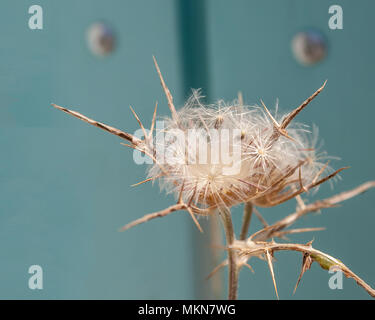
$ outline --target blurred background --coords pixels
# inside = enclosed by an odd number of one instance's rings
[[[262,98],[268,106],[274,106],[278,97],[281,110],[289,110],[297,106],[328,79],[326,88],[299,117],[299,121],[318,125],[328,153],[343,159],[331,163],[333,167],[351,166],[331,190],[327,183],[310,201],[350,189],[374,177],[374,142],[375,52],[373,16],[375,1],[282,0],[161,0],[157,1],[83,0],[48,1],[2,0],[0,9],[0,299],[193,299],[226,297],[226,269],[206,282],[205,278],[224,255],[220,250],[213,248],[220,236],[216,222],[202,221],[206,234],[200,235],[187,213],[179,212],[120,233],[118,228],[145,214],[168,207],[175,200],[160,193],[157,185],[129,186],[145,178],[145,166],[134,165],[132,151],[120,145],[120,139],[49,107],[53,102],[129,132],[136,130],[138,126],[129,109],[131,104],[146,125],[150,124],[155,100],[159,101],[158,115],[167,115],[169,111],[151,58],[155,55],[177,106],[181,106],[193,88],[202,88],[208,103],[222,98],[231,101],[241,90],[246,104],[256,104]],[[304,243],[313,239],[315,247],[340,259],[371,285],[375,285],[374,228],[374,190],[335,207],[299,220],[298,227],[327,227],[326,231],[292,236],[291,240]],[[343,279],[343,290],[331,290],[328,285],[330,275],[315,264],[304,276],[294,296],[292,292],[300,270],[301,256],[295,253],[277,253],[275,273],[281,299],[367,299],[368,295],[350,279]],[[253,260],[254,275],[247,268],[241,271],[239,297],[243,299],[275,299],[272,281],[265,261]],[[282,206],[260,211],[270,224],[293,211],[295,203],[291,201]],[[40,265],[43,269],[43,290],[29,290],[30,265]],[[29,21],[33,14],[28,12],[31,5],[39,5],[43,11],[43,29],[30,29]],[[344,25],[337,19],[330,27],[329,19],[339,11],[329,12],[330,5],[341,5]],[[232,210],[237,229],[242,219],[242,206]],[[254,232],[262,225],[254,218],[250,231]]]

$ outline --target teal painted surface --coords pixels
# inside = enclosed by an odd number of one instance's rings
[[[164,208],[175,200],[159,194],[158,186],[144,185],[135,189],[129,186],[143,179],[145,167],[133,164],[132,151],[120,145],[120,139],[68,116],[50,107],[51,102],[71,107],[96,119],[131,132],[138,128],[129,108],[131,104],[146,124],[150,124],[155,101],[159,100],[159,114],[167,114],[168,110],[152,60],[152,55],[156,56],[177,104],[183,103],[175,2],[158,1],[37,1],[44,8],[44,30],[31,32],[28,27],[28,7],[33,4],[29,1],[3,1],[0,13],[1,34],[0,67],[0,147],[1,152],[0,183],[0,298],[115,298],[145,298],[156,299],[193,297],[191,229],[191,220],[184,214],[176,214],[169,217],[168,222],[159,220],[123,233],[116,231],[124,224],[144,214]],[[92,56],[86,46],[85,33],[89,25],[97,21],[107,21],[117,33],[118,46],[113,55],[102,59]],[[40,264],[44,271],[44,289],[40,291],[27,289],[28,269],[31,264]]]
[[[208,27],[211,97],[230,100],[236,97],[238,90],[242,90],[246,103],[258,103],[261,97],[268,106],[274,106],[276,98],[280,98],[280,108],[286,110],[296,107],[328,78],[328,83],[324,91],[299,117],[300,121],[317,124],[320,129],[320,136],[324,138],[325,148],[329,153],[343,159],[332,163],[336,168],[349,165],[350,169],[342,173],[342,181],[338,181],[333,190],[326,186],[322,187],[314,198],[323,198],[335,193],[349,189],[375,177],[374,162],[374,135],[373,128],[375,92],[373,79],[375,72],[375,44],[373,38],[374,25],[373,16],[375,5],[374,1],[242,1],[208,0]],[[343,203],[341,207],[323,210],[322,215],[314,214],[302,220],[297,226],[328,227],[324,232],[289,237],[305,243],[315,237],[314,246],[340,259],[372,285],[375,283],[375,266],[373,234],[375,225],[374,204],[375,195],[373,190],[363,195]],[[343,290],[329,290],[328,285],[329,274],[315,265],[304,276],[294,297],[292,292],[297,279],[301,262],[300,255],[289,253],[278,253],[275,271],[281,299],[359,299],[368,298],[367,294],[350,279],[344,279]],[[308,27],[317,28],[328,38],[329,52],[327,58],[318,65],[311,67],[302,67],[294,60],[289,46],[293,35]],[[273,285],[268,270],[263,261],[253,261],[255,275],[243,269],[240,281],[240,299],[274,299]],[[328,28],[328,7],[332,4],[341,4],[344,12],[344,29],[333,31]],[[292,202],[279,208],[261,210],[268,222],[275,221],[293,210],[296,206]],[[238,225],[241,218],[241,208],[236,208],[233,213]]]

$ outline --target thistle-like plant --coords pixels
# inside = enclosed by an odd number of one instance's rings
[[[298,107],[289,113],[279,116],[277,110],[273,116],[261,100],[261,106],[245,106],[240,95],[238,99],[230,103],[219,101],[213,105],[203,105],[199,91],[193,91],[192,95],[180,110],[176,110],[172,96],[164,81],[157,63],[154,58],[155,65],[163,88],[166,95],[171,117],[164,117],[162,129],[155,126],[157,104],[155,107],[150,130],[145,129],[137,114],[131,109],[142,131],[142,138],[130,134],[88,118],[77,112],[52,104],[57,108],[82,120],[118,136],[127,141],[125,145],[146,155],[152,160],[147,179],[137,184],[159,180],[162,188],[176,196],[177,203],[163,210],[148,214],[124,226],[124,230],[158,217],[163,217],[180,210],[187,211],[200,231],[203,232],[197,217],[219,215],[222,221],[226,237],[227,259],[215,268],[210,276],[223,267],[228,265],[229,275],[229,299],[237,299],[238,277],[240,269],[244,266],[251,268],[248,262],[253,256],[266,260],[269,267],[277,296],[277,289],[273,269],[273,256],[276,251],[287,250],[301,252],[303,256],[301,272],[297,282],[297,287],[303,274],[315,260],[323,269],[340,270],[348,277],[352,278],[372,296],[375,297],[375,291],[340,261],[312,247],[312,241],[305,244],[274,242],[275,238],[284,238],[288,234],[317,231],[322,228],[286,229],[307,213],[334,206],[375,186],[375,181],[367,182],[354,189],[326,199],[307,204],[299,195],[316,189],[323,183],[337,176],[346,167],[334,171],[329,165],[329,157],[316,148],[317,130],[311,134],[304,125],[294,123],[294,119],[323,89],[326,82]],[[255,207],[273,207],[294,198],[297,200],[297,211],[271,225],[267,224]],[[244,207],[243,221],[239,237],[235,237],[230,208],[243,203]],[[253,211],[265,226],[248,237],[248,231]]]

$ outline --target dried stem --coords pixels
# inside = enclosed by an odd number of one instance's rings
[[[239,240],[245,240],[246,237],[248,232],[251,220],[252,213],[253,211],[253,207],[252,203],[249,202],[245,204],[244,209],[242,224],[240,236]]]
[[[340,261],[318,250],[312,248],[311,243],[305,245],[292,243],[284,244],[275,243],[273,240],[270,242],[264,242],[265,240],[276,237],[285,237],[285,235],[299,233],[323,230],[325,228],[302,228],[298,229],[282,230],[291,225],[298,219],[308,213],[325,208],[334,206],[343,201],[358,195],[375,186],[375,181],[370,181],[359,186],[353,189],[313,203],[305,206],[294,213],[279,221],[270,226],[263,222],[265,224],[264,228],[255,233],[245,240],[249,228],[252,212],[260,215],[250,202],[245,205],[240,238],[241,239],[236,241],[229,209],[224,208],[219,211],[222,219],[227,241],[228,259],[224,261],[213,270],[208,277],[210,277],[228,264],[229,270],[229,299],[237,299],[238,275],[242,266],[248,266],[247,261],[253,256],[262,256],[266,258],[270,271],[274,285],[276,294],[278,296],[272,261],[274,251],[289,250],[303,252],[303,257],[302,270],[297,282],[296,288],[303,274],[310,266],[313,261],[318,262],[322,268],[327,269],[335,268],[340,270],[348,277],[352,278],[372,296],[375,297],[375,290]],[[238,254],[234,255],[233,249],[237,250]]]
[[[237,299],[238,280],[238,276],[237,255],[237,251],[229,249],[228,252],[228,270],[229,274],[228,279],[228,299],[233,300]],[[232,246],[235,240],[235,237],[230,210],[226,208],[219,208],[219,214],[221,218],[225,232],[226,240],[228,248]]]

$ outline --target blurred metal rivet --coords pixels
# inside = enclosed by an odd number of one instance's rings
[[[114,31],[106,24],[97,22],[93,24],[88,28],[87,33],[87,40],[89,48],[93,54],[100,56],[105,56],[109,54],[114,50],[115,46],[115,38]]]
[[[300,32],[295,35],[292,40],[292,50],[294,55],[298,62],[304,65],[312,65],[322,60],[326,56],[327,50],[327,46],[325,37],[319,32],[315,30],[307,30],[309,31]]]

